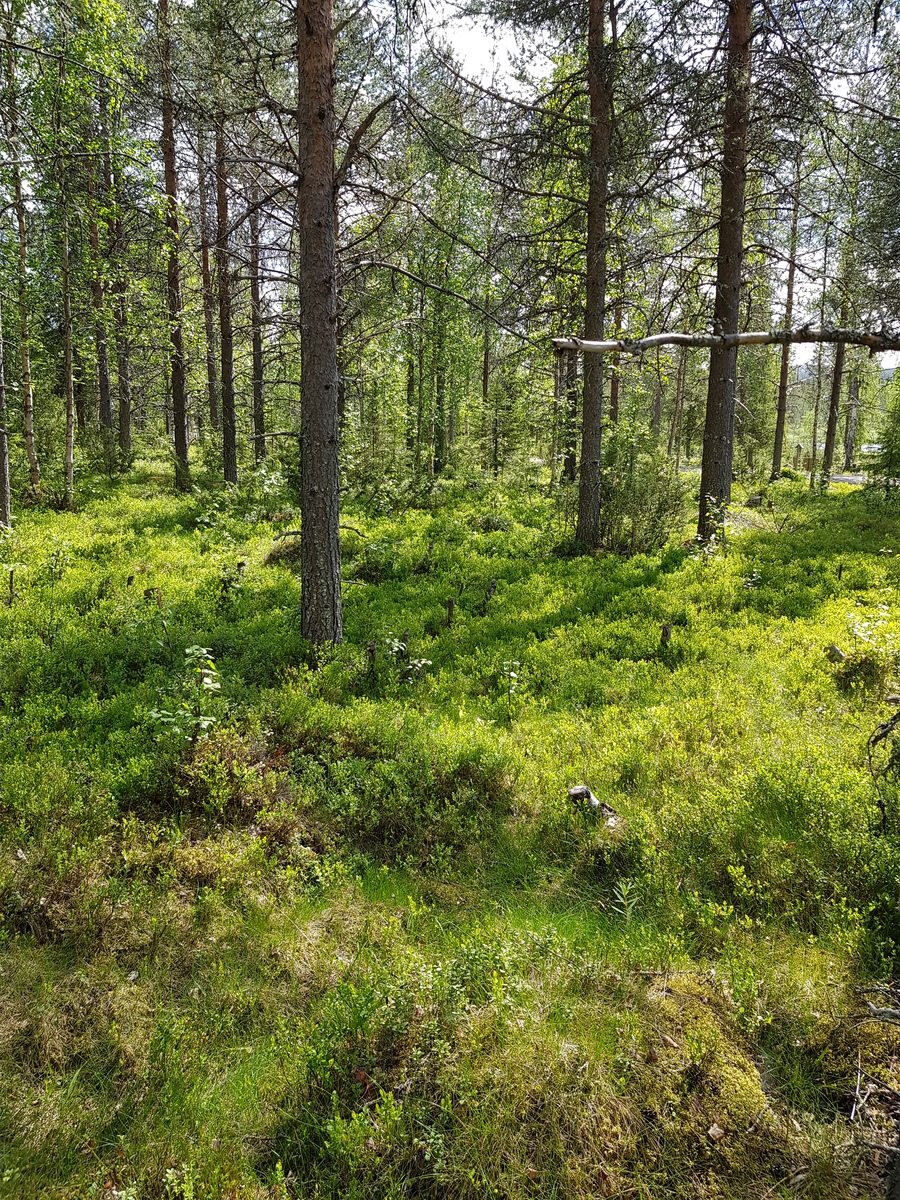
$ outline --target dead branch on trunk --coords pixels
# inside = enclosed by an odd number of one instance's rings
[[[553,338],[553,346],[559,350],[579,350],[586,353],[616,353],[639,354],[659,346],[670,345],[698,348],[716,348],[725,349],[747,345],[830,344],[858,345],[867,347],[873,352],[900,350],[900,334],[893,334],[882,331],[863,331],[840,328],[813,329],[805,326],[797,330],[756,331],[724,335],[666,332],[631,341],[624,339],[597,341],[578,338]]]

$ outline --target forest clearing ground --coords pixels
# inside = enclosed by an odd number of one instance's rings
[[[542,490],[510,491],[479,479],[447,481],[421,505],[384,498],[344,505],[345,644],[309,664],[299,633],[299,581],[291,538],[272,544],[298,517],[252,492],[159,497],[150,467],[118,485],[101,484],[79,514],[25,513],[0,550],[15,593],[0,614],[0,1177],[9,1196],[706,1196],[879,1195],[877,1165],[852,1146],[892,1127],[884,1094],[849,1125],[859,1069],[900,1089],[900,1040],[880,1026],[860,1023],[855,984],[896,974],[900,826],[891,791],[884,829],[864,751],[896,682],[900,606],[897,519],[846,485],[822,499],[787,481],[768,489],[775,510],[736,508],[723,553],[682,545],[632,558],[555,555],[558,509]],[[616,815],[598,820],[572,810],[566,789],[584,781]]]

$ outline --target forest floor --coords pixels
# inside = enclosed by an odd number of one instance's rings
[[[0,548],[10,603],[0,602],[0,1194],[20,1197],[691,1197],[884,1196],[877,1143],[892,1133],[891,1095],[871,1080],[900,1089],[900,1031],[865,1021],[860,982],[893,978],[900,940],[900,818],[889,790],[883,819],[866,762],[866,739],[891,711],[900,630],[900,523],[845,486],[820,499],[790,481],[768,490],[775,510],[737,507],[725,547],[708,552],[678,541],[652,557],[564,557],[559,509],[544,491],[449,481],[421,507],[384,492],[347,501],[343,519],[345,645],[309,664],[299,632],[299,570],[293,513],[265,489],[175,497],[161,471],[147,465],[116,485],[101,482],[77,515],[26,510]],[[566,789],[587,782],[608,810],[574,812]]]

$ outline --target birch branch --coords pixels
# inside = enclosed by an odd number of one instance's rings
[[[730,348],[749,345],[774,345],[818,343],[859,345],[867,347],[872,353],[880,351],[900,351],[900,334],[832,328],[814,329],[804,327],[797,330],[756,331],[722,335],[670,332],[653,335],[633,341],[622,339],[595,341],[578,338],[553,338],[555,350],[576,350],[588,353],[616,353],[639,354],[659,346],[670,345],[700,348]]]

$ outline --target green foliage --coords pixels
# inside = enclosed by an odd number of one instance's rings
[[[673,529],[679,527],[684,519],[688,486],[680,479],[654,439],[631,426],[621,424],[607,434],[601,478],[601,506],[600,533],[602,546],[617,553],[644,554],[660,550],[666,543]]]
[[[854,982],[895,972],[900,935],[894,883],[900,866],[895,737],[877,744],[874,779],[865,760],[867,736],[884,719],[899,630],[892,518],[848,492],[820,498],[788,480],[769,488],[777,513],[737,508],[722,546],[694,553],[675,543],[650,553],[555,556],[554,500],[460,472],[435,503],[376,516],[361,502],[344,513],[346,644],[312,658],[298,633],[299,583],[291,554],[271,555],[274,532],[295,527],[291,512],[261,523],[257,494],[152,498],[141,480],[103,486],[79,514],[23,513],[1,554],[14,570],[13,602],[0,604],[0,1176],[21,1195],[372,1196],[594,1195],[643,1187],[648,1195],[694,1197],[698,1171],[725,1197],[755,1197],[779,1186],[785,1160],[808,1172],[810,1196],[845,1197],[853,1183],[833,1155],[859,1061],[887,1080],[894,1040],[837,1018],[855,1010]],[[573,812],[565,790],[586,781],[607,809]]]

